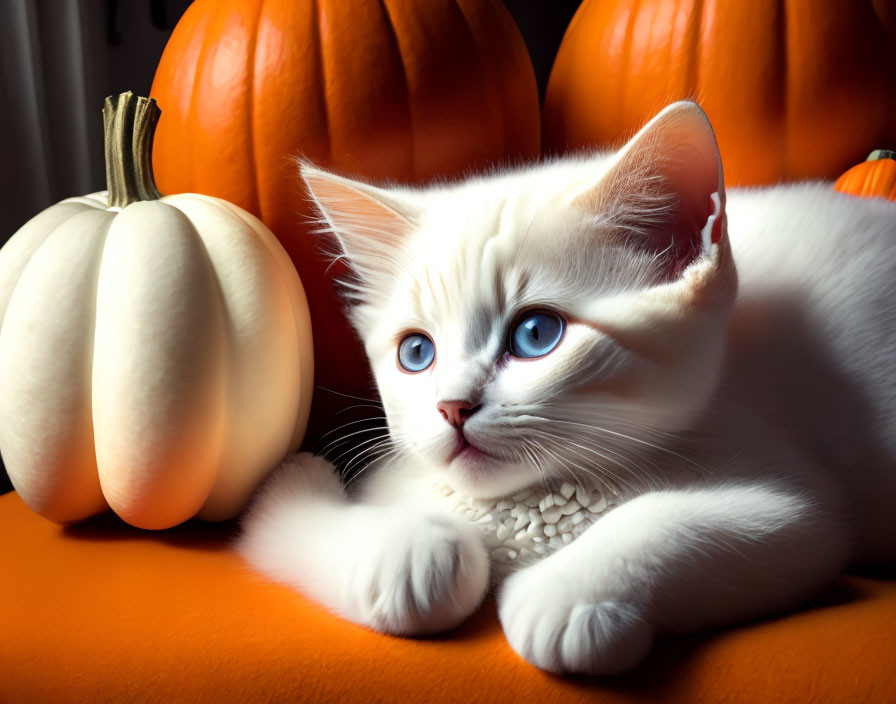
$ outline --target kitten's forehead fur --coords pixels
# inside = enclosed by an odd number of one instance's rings
[[[349,285],[353,304],[350,314],[369,354],[395,441],[437,465],[450,457],[456,434],[435,409],[439,401],[460,399],[483,405],[464,432],[500,460],[471,477],[459,467],[453,481],[476,493],[499,493],[536,479],[531,454],[518,449],[524,432],[547,433],[552,421],[574,418],[582,400],[619,418],[634,416],[665,428],[685,420],[710,392],[719,361],[721,335],[737,283],[724,230],[724,195],[715,144],[701,111],[691,104],[660,116],[617,154],[589,155],[424,190],[375,188],[305,166],[302,173],[329,229],[336,236],[359,279]],[[554,352],[536,361],[510,359],[505,351],[512,321],[528,309],[553,309],[568,320],[564,339]],[[408,331],[423,331],[435,341],[436,361],[428,371],[413,375],[402,372],[395,360],[398,343]],[[682,246],[664,226],[697,207],[700,230]],[[675,149],[692,146],[699,153],[692,170],[703,182],[677,171]],[[689,255],[683,272],[670,265],[671,250]],[[704,210],[712,195],[715,211]]]
[[[533,306],[551,306],[569,312],[578,311],[591,300],[645,285],[659,274],[652,257],[617,257],[607,251],[621,246],[606,237],[593,237],[592,246],[583,252],[582,240],[601,226],[599,217],[583,217],[583,213],[569,206],[570,197],[596,168],[601,170],[600,160],[583,158],[577,166],[581,179],[571,172],[570,164],[555,164],[495,179],[477,180],[441,192],[423,212],[405,244],[414,266],[397,273],[392,305],[407,311],[409,327],[450,328],[461,335],[465,352],[471,354],[494,341],[497,320],[506,326],[517,311]]]

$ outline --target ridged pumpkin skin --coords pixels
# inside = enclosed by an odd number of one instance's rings
[[[164,113],[155,138],[154,167],[161,192],[197,192],[224,198],[258,215],[285,245],[305,286],[313,319],[317,385],[343,393],[369,398],[373,391],[363,347],[347,324],[334,282],[343,272],[320,248],[331,244],[312,234],[311,209],[299,180],[296,155],[355,176],[415,183],[497,161],[537,156],[540,144],[540,118],[536,83],[527,50],[509,13],[498,0],[196,0],[175,28],[158,67],[151,93]],[[316,391],[311,424],[321,431],[333,427],[335,410],[358,401]]]
[[[719,143],[728,184],[748,185],[807,178],[835,178],[879,144],[894,143],[896,129],[893,43],[896,14],[893,0],[821,0],[814,2],[779,0],[752,0],[741,2],[710,0],[584,0],[567,31],[552,70],[544,106],[544,144],[550,150],[613,144],[630,136],[645,120],[672,101],[688,98],[699,102],[712,122]]]
[[[835,183],[835,190],[859,197],[880,197],[892,201],[896,201],[896,152],[888,151],[877,151],[872,153],[866,161],[853,167],[844,173]]]
[[[213,520],[230,518],[242,509],[254,488],[286,453],[300,444],[308,417],[313,373],[310,318],[300,280],[280,244],[260,221],[228,203],[198,195],[176,195],[109,210],[105,192],[60,202],[28,221],[0,251],[0,450],[15,489],[32,509],[51,520],[66,524],[111,508],[126,521],[141,528],[168,528],[196,515]]]

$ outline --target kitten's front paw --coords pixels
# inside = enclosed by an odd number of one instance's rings
[[[499,616],[509,643],[520,656],[537,667],[554,673],[617,674],[631,669],[647,655],[653,641],[653,629],[635,605],[617,600],[594,600],[595,588],[578,589],[575,580],[565,579],[561,573],[551,576],[539,568],[547,566],[542,563],[512,575],[505,584],[499,599]]]
[[[403,635],[434,633],[450,629],[465,620],[480,604],[488,587],[489,567],[486,550],[475,535],[443,517],[418,515],[381,518],[368,527],[366,538],[358,551],[358,559],[347,567],[344,584],[349,617],[380,631]]]

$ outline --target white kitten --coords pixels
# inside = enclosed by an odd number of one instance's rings
[[[896,229],[896,205],[837,194],[825,183],[725,192],[716,142],[703,112],[693,103],[677,103],[664,110],[616,154],[581,157],[427,190],[380,189],[304,166],[302,176],[355,273],[350,315],[367,348],[388,418],[391,453],[366,474],[359,496],[347,498],[331,464],[306,454],[293,457],[270,479],[246,517],[240,551],[260,571],[296,587],[349,619],[387,632],[413,634],[449,629],[469,615],[485,596],[490,568],[499,576],[498,611],[510,643],[528,662],[555,672],[615,673],[632,667],[646,655],[656,634],[680,633],[761,616],[797,603],[855,561],[892,559],[896,553]]]

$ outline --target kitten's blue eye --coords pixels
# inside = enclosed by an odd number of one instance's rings
[[[556,347],[562,336],[564,328],[564,321],[560,316],[554,313],[545,311],[534,311],[525,314],[516,321],[510,335],[510,353],[514,356],[522,358],[534,358],[546,355]]]
[[[435,356],[435,345],[429,337],[421,333],[411,333],[404,337],[400,343],[398,351],[398,359],[402,368],[411,373],[423,371],[431,365]]]

